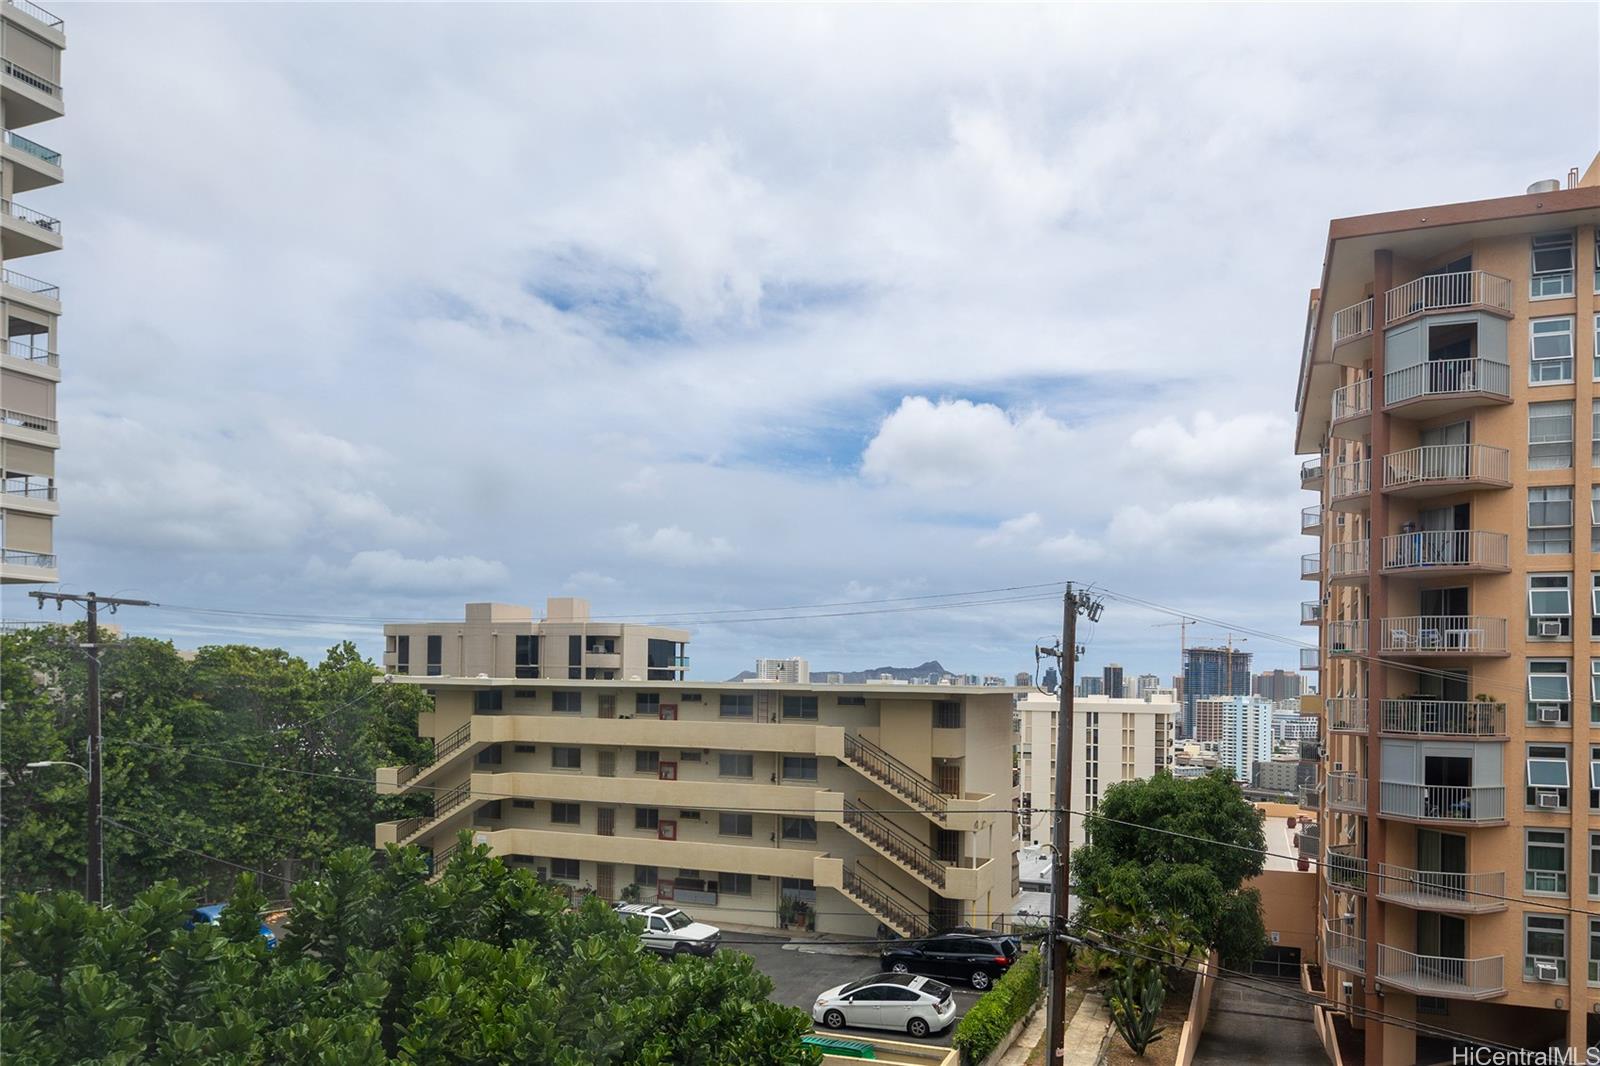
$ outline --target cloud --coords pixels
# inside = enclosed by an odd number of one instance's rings
[[[1287,416],[1268,412],[1253,412],[1221,417],[1202,410],[1186,421],[1172,415],[1135,430],[1128,439],[1128,465],[1160,472],[1170,483],[1190,485],[1197,483],[1233,489],[1259,484],[1271,488],[1285,485],[1295,463],[1289,446],[1293,429]]]
[[[922,396],[908,396],[884,419],[863,453],[861,471],[869,481],[891,483],[919,490],[966,488],[995,477],[1013,481],[1026,478],[1031,468],[1050,456],[1058,456],[1069,446],[1070,434],[1066,427],[1038,409],[1015,414],[989,403],[977,403],[964,399],[930,400]]]
[[[1081,536],[1070,530],[1062,535],[1045,539],[1038,546],[1041,553],[1064,562],[1075,563],[1095,562],[1104,559],[1108,553],[1101,545],[1090,539]]]
[[[654,560],[680,566],[699,566],[709,564],[732,554],[734,546],[723,536],[702,537],[673,525],[659,528],[647,534],[634,522],[617,530],[627,552],[634,557]]]
[[[1139,504],[1118,509],[1111,521],[1107,537],[1113,542],[1132,549],[1197,558],[1223,553],[1240,556],[1266,545],[1293,543],[1291,532],[1281,521],[1288,508],[1266,501],[1230,496],[1184,500],[1154,511]]]
[[[975,543],[980,547],[986,547],[1008,545],[1013,543],[1023,536],[1034,532],[1042,526],[1043,520],[1037,512],[1030,512],[1001,522],[996,529],[979,537]]]
[[[503,563],[472,556],[436,556],[430,559],[409,558],[391,549],[358,551],[342,566],[331,565],[314,556],[307,565],[307,577],[318,582],[334,582],[358,587],[377,592],[414,594],[445,593],[466,595],[483,590],[495,590],[507,581],[510,573]]]

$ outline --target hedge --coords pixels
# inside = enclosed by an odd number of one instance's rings
[[[1037,951],[1025,953],[990,990],[979,999],[956,1026],[952,1041],[966,1066],[980,1062],[994,1051],[1017,1022],[1027,1015],[1039,997],[1041,989],[1042,955]]]

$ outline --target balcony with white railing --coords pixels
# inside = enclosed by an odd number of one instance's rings
[[[1345,345],[1355,341],[1370,338],[1374,323],[1374,299],[1369,297],[1364,300],[1334,312],[1331,321],[1331,347],[1336,350]],[[1339,361],[1337,354],[1334,360]]]
[[[1381,899],[1414,909],[1460,913],[1479,913],[1499,911],[1506,909],[1505,871],[1478,872],[1474,873],[1415,869],[1385,863],[1378,866],[1377,893]]]
[[[7,259],[57,250],[62,247],[61,220],[7,199],[0,198],[0,226],[5,232],[5,254]]]
[[[1370,503],[1370,459],[1362,459],[1334,464],[1331,469],[1329,494],[1330,507],[1341,511],[1361,510]]]
[[[1311,535],[1319,535],[1323,528],[1323,508],[1319,505],[1312,505],[1301,510],[1301,533]]]
[[[1480,1000],[1504,995],[1504,956],[1493,956],[1471,959],[1416,954],[1387,944],[1379,944],[1377,978],[1385,984],[1419,995],[1435,997]]]
[[[1513,313],[1513,283],[1508,279],[1479,269],[1459,272],[1425,275],[1390,289],[1385,293],[1386,327],[1392,327],[1415,317],[1431,313],[1482,310],[1510,318]]]
[[[56,419],[0,408],[0,426],[17,428],[55,435],[58,431],[58,423]]]
[[[1328,564],[1327,568],[1329,580],[1333,582],[1346,583],[1364,580],[1369,576],[1369,542],[1364,540],[1332,545],[1328,548]]]
[[[1358,440],[1364,437],[1370,429],[1370,422],[1372,391],[1372,379],[1367,376],[1334,390],[1331,403],[1330,434],[1336,438]]]
[[[14,288],[45,301],[60,301],[60,289],[57,285],[8,269],[0,270],[0,284]]]
[[[4,130],[0,145],[0,154],[10,163],[13,176],[12,193],[25,193],[44,187],[59,184],[62,179],[61,154],[12,130]]]
[[[20,337],[13,337],[5,340],[2,351],[8,357],[38,366],[59,367],[58,355],[46,347],[33,343],[36,336],[43,335],[27,335]]]
[[[1368,860],[1361,855],[1354,844],[1329,845],[1325,858],[1325,874],[1330,886],[1341,890],[1365,893],[1367,884]]]
[[[1300,671],[1315,672],[1320,670],[1320,660],[1318,648],[1301,648],[1299,651]]]
[[[0,58],[0,101],[3,101],[5,118],[9,127],[16,128],[59,117],[64,113],[64,99],[62,87],[52,80],[8,58]]]
[[[1504,488],[1510,485],[1509,450],[1484,444],[1448,444],[1423,446],[1390,453],[1383,457],[1382,491],[1395,496],[1424,497],[1458,492],[1470,488]]]
[[[1368,730],[1368,702],[1365,697],[1328,697],[1326,704],[1328,727],[1330,731],[1364,733]]]
[[[0,503],[10,502],[13,507],[20,504],[23,508],[54,512],[57,499],[57,490],[53,479],[28,475],[0,475],[0,495],[7,499],[0,499]]]
[[[1506,533],[1478,530],[1422,530],[1385,536],[1382,541],[1382,569],[1385,574],[1411,574],[1421,577],[1432,577],[1456,574],[1504,573],[1509,571],[1509,537]]]
[[[1408,616],[1383,618],[1379,627],[1379,650],[1383,653],[1399,656],[1434,657],[1503,656],[1507,654],[1507,619],[1487,616]]]
[[[1327,777],[1327,792],[1328,806],[1333,809],[1355,813],[1364,813],[1367,808],[1367,783],[1365,778],[1354,772],[1339,771],[1329,773]]]
[[[1344,923],[1325,919],[1323,927],[1323,962],[1327,965],[1358,975],[1365,972],[1366,941],[1341,928]]]
[[[1384,403],[1386,408],[1400,408],[1406,417],[1428,418],[1477,406],[1510,402],[1510,369],[1505,361],[1479,357],[1431,360],[1385,372]]]
[[[1320,601],[1301,601],[1301,625],[1316,625],[1320,623],[1322,615],[1322,606]]]
[[[1301,488],[1305,489],[1320,490],[1323,484],[1324,468],[1321,456],[1303,461],[1300,473]]]
[[[1321,552],[1313,552],[1302,555],[1301,560],[1301,579],[1321,581],[1323,570]]]
[[[1380,705],[1380,731],[1387,734],[1470,739],[1492,739],[1506,737],[1506,707],[1504,703],[1472,701],[1447,701],[1423,698],[1409,699],[1384,699]]]
[[[1437,785],[1382,781],[1379,790],[1379,813],[1387,816],[1428,823],[1473,824],[1499,824],[1505,821],[1505,786],[1491,786]]]
[[[1368,649],[1368,621],[1364,619],[1346,619],[1329,621],[1326,628],[1326,646],[1330,655],[1365,654]]]

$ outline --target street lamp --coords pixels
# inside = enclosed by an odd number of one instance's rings
[[[39,769],[58,766],[69,766],[75,768],[84,774],[85,778],[89,777],[89,772],[87,768],[79,764],[68,761],[47,760],[43,761],[30,762],[24,765],[28,769]]]
[[[33,770],[62,766],[72,767],[82,773],[86,782],[90,782],[92,775],[88,768],[74,762],[63,760],[44,760],[25,763],[25,769]],[[100,902],[94,897],[95,871],[93,858],[86,860],[86,892],[93,902]],[[102,849],[99,859],[99,884],[104,885],[104,858]],[[98,812],[90,812],[92,817]]]

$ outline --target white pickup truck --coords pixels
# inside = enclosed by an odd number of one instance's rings
[[[721,937],[721,931],[714,926],[696,921],[681,910],[667,906],[639,904],[617,904],[616,911],[623,916],[641,919],[644,924],[641,939],[645,946],[668,955],[688,953],[709,956],[715,952]]]

